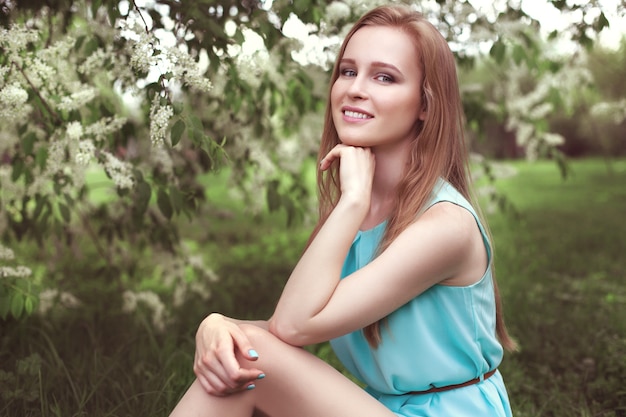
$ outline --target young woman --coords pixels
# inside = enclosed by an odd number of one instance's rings
[[[511,412],[503,380],[497,369],[505,348],[515,348],[502,322],[497,289],[492,273],[492,251],[487,232],[471,203],[467,152],[463,131],[463,117],[454,58],[443,36],[418,13],[399,7],[379,7],[364,15],[347,35],[334,68],[319,157],[320,219],[304,252],[289,279],[269,321],[243,322],[216,314],[209,315],[199,327],[194,368],[197,377],[171,416],[371,417],[416,416],[511,416]],[[345,367],[367,386],[364,390],[300,346],[329,340]]]

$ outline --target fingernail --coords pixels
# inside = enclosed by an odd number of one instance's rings
[[[250,349],[248,352],[249,356],[253,358],[258,358],[258,354],[254,349]]]
[[[259,375],[258,375],[257,379],[261,379],[265,378],[265,374],[263,373]]]
[[[255,388],[255,385],[253,384],[249,385],[248,385],[246,389],[249,390],[251,390]]]

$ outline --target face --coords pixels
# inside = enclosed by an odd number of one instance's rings
[[[331,88],[331,107],[333,120],[341,142],[350,146],[373,147],[405,145],[415,138],[417,122],[425,118],[422,100],[422,77],[416,48],[408,35],[395,28],[379,26],[367,26],[358,30],[349,41],[339,65],[339,77]]]

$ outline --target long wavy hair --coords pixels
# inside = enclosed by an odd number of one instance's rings
[[[416,136],[412,143],[405,173],[396,190],[396,197],[379,250],[381,253],[408,226],[414,221],[427,202],[438,178],[443,178],[451,184],[468,200],[475,202],[471,186],[468,151],[464,131],[465,122],[457,76],[455,60],[447,42],[437,29],[418,12],[402,6],[380,6],[362,16],[347,34],[340,49],[331,77],[330,89],[339,76],[339,63],[352,36],[363,26],[382,26],[400,29],[412,39],[417,52],[417,62],[423,75],[422,91],[426,117],[416,130]],[[337,204],[340,196],[339,169],[337,164],[333,164],[329,170],[317,174],[319,206],[319,220],[311,236],[312,240]],[[329,93],[317,164],[340,140],[333,120]],[[501,302],[497,285],[494,277],[494,286],[496,305],[496,331],[502,345],[510,351],[516,348],[515,342],[509,337],[502,315]],[[381,340],[381,326],[383,319],[366,327],[363,331],[371,346],[377,347]],[[480,213],[478,204],[474,204],[475,209]]]

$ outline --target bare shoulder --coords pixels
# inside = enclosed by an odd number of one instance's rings
[[[472,213],[465,208],[450,202],[444,201],[435,204],[429,208],[416,220],[416,224],[422,224],[429,227],[436,227],[444,237],[450,234],[458,239],[462,239],[465,237],[469,237],[478,231],[476,220]]]
[[[475,217],[470,211],[463,207],[450,202],[440,202],[429,208],[415,223],[418,229],[430,230],[431,244],[446,254],[452,268],[449,276],[440,284],[456,286],[470,285],[478,281],[483,275],[487,266],[487,255],[482,236]]]

